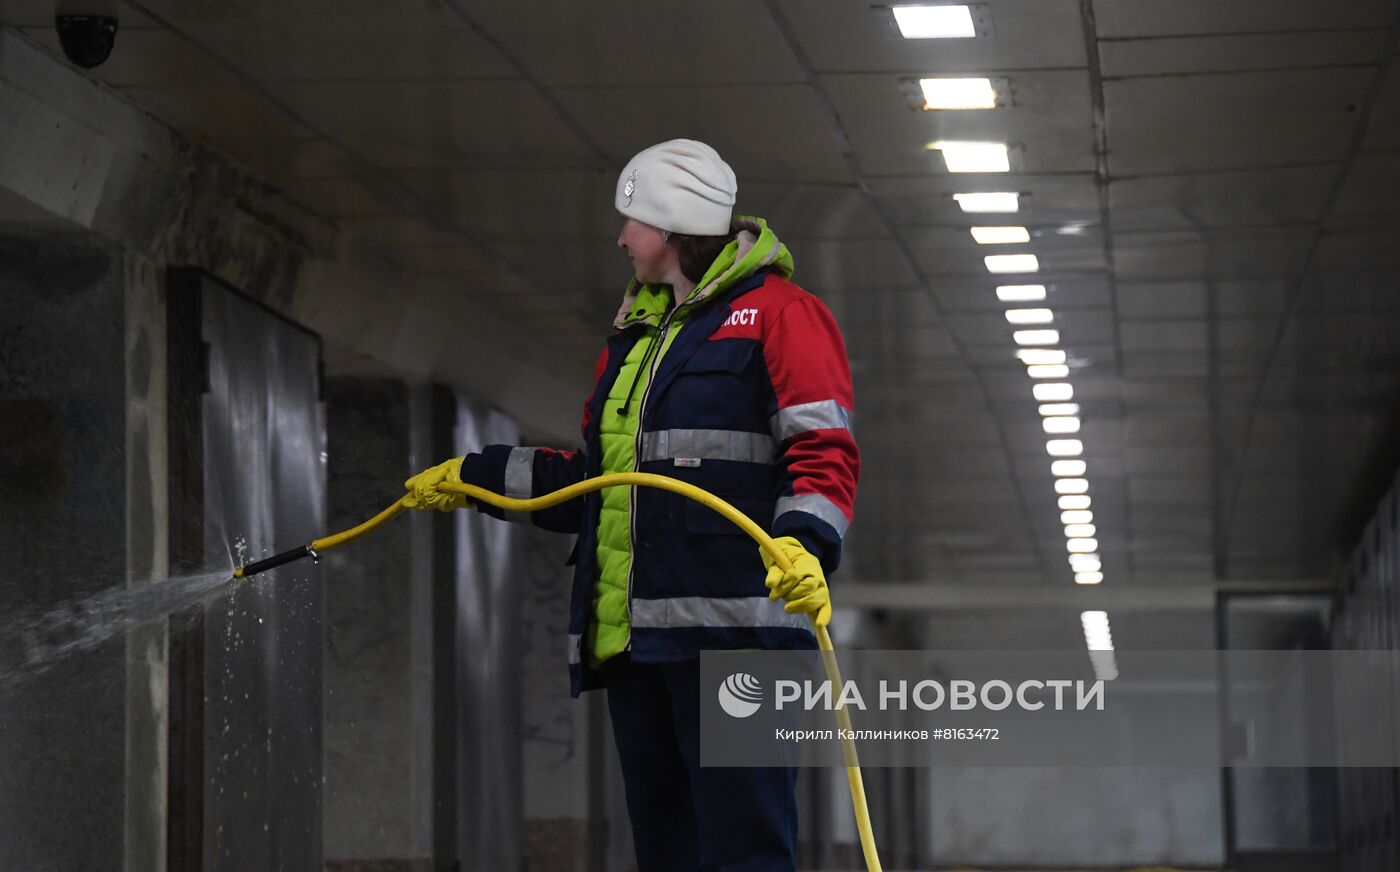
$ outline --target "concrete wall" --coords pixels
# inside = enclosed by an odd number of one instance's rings
[[[79,241],[51,241],[0,235],[0,445],[0,637],[0,869],[57,870],[120,867],[126,836],[126,648],[121,634],[102,635],[107,616],[85,598],[127,584],[127,490],[123,266],[118,252]]]

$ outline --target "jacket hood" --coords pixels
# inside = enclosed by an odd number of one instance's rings
[[[761,269],[771,268],[784,278],[790,278],[794,268],[792,256],[763,219],[751,216],[735,216],[733,220],[739,229],[736,235],[719,254],[694,289],[680,305],[696,309]],[[614,328],[621,329],[643,322],[656,324],[664,313],[671,288],[666,285],[641,284],[635,277],[630,280],[614,322]]]

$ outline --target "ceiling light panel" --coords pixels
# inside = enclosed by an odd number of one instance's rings
[[[1046,296],[1046,289],[1044,285],[1006,285],[997,287],[996,292],[998,299],[1004,302],[1030,302],[1044,300]]]
[[[984,262],[989,272],[995,274],[1032,273],[1039,271],[1039,265],[1037,256],[1033,254],[1014,254],[1012,255],[989,255],[984,257]]]
[[[1056,477],[1080,477],[1084,476],[1087,470],[1087,465],[1085,461],[1081,460],[1057,460],[1052,463],[1052,475]]]
[[[1018,345],[1027,346],[1059,345],[1059,331],[1052,329],[1043,329],[1041,330],[1022,330],[1013,332],[1013,339]]]
[[[1063,350],[1055,349],[1021,349],[1016,352],[1016,356],[1026,365],[1058,365],[1066,363],[1066,354]]]
[[[901,35],[907,39],[950,38],[976,38],[977,31],[972,8],[967,5],[935,5],[931,6],[906,5],[892,7],[891,11]]]
[[[941,140],[930,144],[929,149],[941,151],[948,173],[997,173],[1010,171],[1009,150],[1006,143],[965,141],[947,141]]]
[[[1056,402],[1068,400],[1073,397],[1073,387],[1068,383],[1039,383],[1032,386],[1033,394],[1036,400],[1043,402]]]
[[[1047,441],[1046,446],[1047,452],[1053,457],[1077,457],[1083,454],[1083,441],[1076,439],[1057,439]]]
[[[1004,244],[1027,243],[1031,240],[1028,230],[1022,226],[975,226],[970,228],[971,235],[978,244]]]
[[[996,108],[998,104],[998,91],[990,78],[927,78],[918,80],[924,103],[923,108],[929,110],[967,110]]]
[[[1018,308],[1006,310],[1005,315],[1008,322],[1018,325],[1024,325],[1047,324],[1053,322],[1054,318],[1053,311],[1047,308]]]
[[[969,213],[1014,213],[1019,211],[1019,192],[970,192],[953,194],[953,197],[963,211]]]
[[[1042,418],[1043,428],[1047,434],[1073,434],[1079,432],[1081,426],[1080,421],[1077,417],[1068,416]]]

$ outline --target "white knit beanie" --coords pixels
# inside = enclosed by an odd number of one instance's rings
[[[737,190],[735,174],[713,148],[701,142],[687,139],[674,139],[647,148],[633,157],[622,171],[617,184],[615,200],[616,210],[622,214],[663,230],[690,235],[724,235],[728,233]]]

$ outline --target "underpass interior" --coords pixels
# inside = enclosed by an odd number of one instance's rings
[[[1392,652],[1399,643],[1400,278],[1400,6],[1395,1],[1012,0],[879,6],[847,0],[290,2],[0,0],[0,752],[0,868],[35,870],[637,870],[638,861],[606,690],[571,698],[573,536],[468,511],[410,511],[346,546],[242,580],[232,570],[369,518],[403,495],[412,474],[490,445],[582,448],[580,418],[633,268],[619,247],[621,171],[642,148],[683,136],[713,145],[738,177],[734,214],[761,216],[792,253],[792,281],[818,297],[840,329],[853,387],[860,484],[830,588],[835,651],[1074,652],[1110,689],[1130,681],[1130,652]],[[1395,761],[1224,767],[1202,757],[1181,763],[866,766],[872,840],[889,870],[1388,870],[1400,868]],[[796,869],[869,869],[844,770],[801,768],[796,789]],[[1249,746],[1249,721],[1306,715],[1231,708],[1226,672],[1188,690],[1219,710],[1218,753]],[[1393,722],[1375,721],[1394,753]]]

